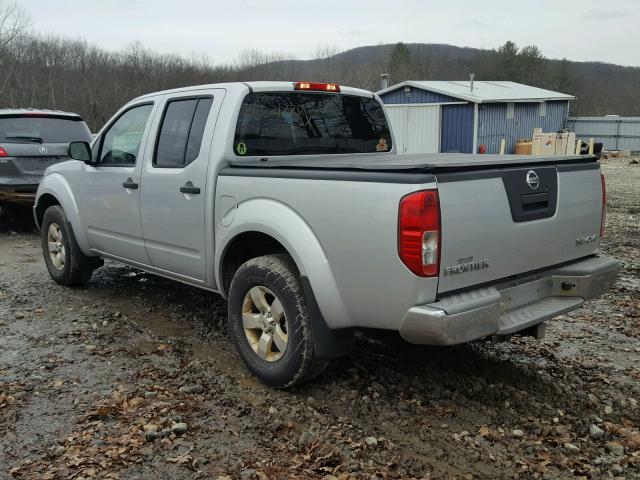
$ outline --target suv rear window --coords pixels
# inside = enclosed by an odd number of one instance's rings
[[[91,133],[85,122],[79,118],[66,118],[32,115],[13,115],[9,116],[0,116],[0,142],[9,143],[68,143],[76,141],[92,142],[92,137]]]
[[[237,156],[253,156],[360,153],[387,152],[392,148],[392,142],[390,132],[382,106],[375,99],[358,96],[337,94],[282,92],[268,92],[264,93],[251,93],[246,96],[241,107],[234,138],[234,150]]]

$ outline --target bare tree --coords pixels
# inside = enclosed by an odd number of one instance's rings
[[[30,18],[23,8],[15,2],[3,0],[0,0],[0,51],[6,49],[15,41],[17,37],[25,31],[31,24]]]

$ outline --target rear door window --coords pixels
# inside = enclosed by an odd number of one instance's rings
[[[19,114],[7,116],[0,116],[0,142],[5,143],[68,143],[78,141],[91,142],[92,138],[89,128],[81,118],[77,117],[66,118],[36,114],[28,115]]]
[[[382,105],[374,99],[360,96],[314,93],[278,92],[248,93],[242,104],[236,127],[234,141],[234,150],[237,156],[259,156],[388,152],[392,147],[392,140]]]
[[[208,114],[212,104],[212,98],[195,98],[169,101],[166,107],[159,133],[154,161],[154,166],[161,168],[181,168],[190,163],[198,157]]]

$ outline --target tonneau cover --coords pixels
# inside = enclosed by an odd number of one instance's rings
[[[594,156],[557,156],[501,155],[448,153],[442,154],[403,154],[374,154],[307,156],[303,159],[294,156],[290,159],[281,157],[276,159],[268,158],[259,159],[245,158],[231,159],[230,167],[247,168],[257,168],[322,169],[399,171],[412,170],[431,172],[453,170],[470,170],[523,165],[534,165],[594,162],[598,159]]]

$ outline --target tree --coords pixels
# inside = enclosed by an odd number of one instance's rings
[[[17,38],[21,34],[30,26],[31,22],[30,18],[21,6],[14,2],[10,2],[5,0],[0,0],[0,53],[9,47]]]
[[[394,45],[394,46],[389,59],[389,73],[394,83],[396,83],[407,79],[411,66],[412,59],[411,54],[406,44],[399,42]],[[383,74],[387,72],[379,72]]]

